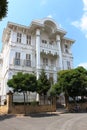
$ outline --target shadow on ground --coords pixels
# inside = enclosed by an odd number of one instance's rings
[[[34,114],[29,114],[28,116],[36,118],[35,117],[37,118],[44,117],[45,117],[58,116],[60,115],[56,113],[36,113]],[[26,116],[27,116],[27,115],[26,114]]]
[[[0,121],[2,121],[8,119],[15,117],[17,116],[13,115],[6,114],[4,115],[0,115]]]

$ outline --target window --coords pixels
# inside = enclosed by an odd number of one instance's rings
[[[50,41],[50,44],[51,46],[54,42],[55,41]]]
[[[17,33],[17,42],[20,43],[21,43],[22,34],[21,33]]]
[[[20,53],[18,52],[16,52],[15,57],[16,59],[20,59]]]
[[[31,45],[31,37],[32,36],[28,35],[26,37],[26,43],[29,45]]]
[[[47,41],[46,40],[42,40],[42,44],[43,43],[47,44]]]
[[[71,61],[67,61],[67,68],[70,69],[71,69],[70,62]]]
[[[30,54],[26,54],[26,66],[31,66],[31,55]]]
[[[48,66],[48,59],[47,58],[43,58],[43,65]]]
[[[65,52],[68,53],[68,45],[65,45]]]
[[[15,54],[15,65],[20,65],[20,54],[21,53],[17,52]]]
[[[51,66],[54,66],[54,62],[52,58],[51,61]]]

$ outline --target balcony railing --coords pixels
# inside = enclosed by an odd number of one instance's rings
[[[17,66],[22,66],[31,67],[31,62],[32,61],[28,60],[16,59],[15,57],[14,61],[14,65]]]
[[[41,66],[41,70],[42,69],[53,71],[59,71],[60,69],[61,68],[54,65],[41,64],[40,68]]]
[[[55,50],[58,50],[58,46],[56,44],[52,44],[52,45],[48,43],[47,44],[41,43],[40,47],[41,46],[43,48],[47,48],[53,50],[51,49]]]
[[[20,67],[20,70],[22,66],[22,69],[30,69],[28,68],[35,70],[37,69],[35,65],[32,66],[31,61],[32,60],[26,60],[18,59],[14,59],[14,62],[13,67],[16,66],[16,67]],[[59,71],[60,69],[60,67],[58,67],[54,64],[52,64],[44,63],[40,65],[40,69],[44,69],[48,71]]]
[[[20,66],[21,64],[21,60],[19,59],[14,59],[14,65]]]
[[[40,48],[41,53],[44,53],[49,54],[55,56],[53,55],[58,55],[59,54],[58,50],[58,46],[56,44],[50,45],[52,44],[43,44],[42,42],[41,46],[41,50]]]

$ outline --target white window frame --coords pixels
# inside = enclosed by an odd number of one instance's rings
[[[70,61],[67,61],[67,68],[70,69],[71,69],[71,66]]]
[[[43,43],[47,44],[47,40],[42,40],[42,44]]]
[[[31,35],[26,35],[26,41],[27,45],[31,45]]]
[[[69,53],[68,47],[69,46],[65,44],[65,53]]]
[[[31,66],[31,54],[26,54],[26,66],[32,67]]]
[[[20,54],[21,56],[20,52],[16,52],[15,55],[15,65],[20,65]]]
[[[17,36],[17,43],[21,43],[22,37],[22,33],[19,33],[18,31]]]
[[[43,58],[43,65],[48,66],[48,58]]]

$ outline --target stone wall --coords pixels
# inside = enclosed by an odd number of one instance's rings
[[[4,106],[0,106],[0,114],[9,114],[7,113],[16,114],[23,114],[27,113],[25,114],[34,113],[49,112],[55,112],[56,110],[56,104],[55,99],[54,97],[53,104],[51,105],[24,105],[26,106],[22,105],[13,105],[12,102],[12,94],[8,94],[7,97],[7,104]]]
[[[0,114],[7,114],[8,113],[8,109],[7,105],[3,106],[0,106]]]
[[[83,103],[78,103],[77,106],[79,106],[79,109],[82,111],[87,111],[87,102]],[[68,104],[68,108],[69,110],[74,109],[76,105],[74,103],[70,103],[72,104]]]
[[[27,106],[21,105],[17,105],[13,106],[10,112],[10,113],[17,114],[26,114],[24,113],[28,114],[31,113],[35,113],[48,112],[52,112],[56,111],[56,109],[55,105],[38,105],[34,106],[30,105],[31,106],[25,105]]]

